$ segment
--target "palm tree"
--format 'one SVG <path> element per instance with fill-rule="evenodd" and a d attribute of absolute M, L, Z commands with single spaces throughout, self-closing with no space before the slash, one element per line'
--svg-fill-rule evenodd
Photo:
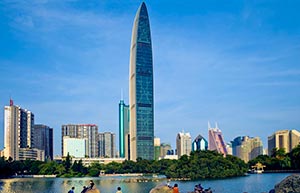
<path fill-rule="evenodd" d="M 294 148 L 292 150 L 290 153 L 290 156 L 292 161 L 292 165 L 294 169 L 300 169 L 300 144 L 298 145 Z"/>

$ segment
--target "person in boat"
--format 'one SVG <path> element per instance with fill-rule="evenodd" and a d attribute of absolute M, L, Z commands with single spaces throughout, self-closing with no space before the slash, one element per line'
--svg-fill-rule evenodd
<path fill-rule="evenodd" d="M 179 193 L 179 191 L 178 184 L 174 184 L 173 191 L 173 193 Z"/>

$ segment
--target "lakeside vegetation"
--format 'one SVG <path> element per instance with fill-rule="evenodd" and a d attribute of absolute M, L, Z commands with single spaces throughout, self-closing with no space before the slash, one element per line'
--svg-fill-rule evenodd
<path fill-rule="evenodd" d="M 248 163 L 250 167 L 255 165 L 255 164 L 259 162 L 267 167 L 264 168 L 265 171 L 271 171 L 278 170 L 276 171 L 285 170 L 300 170 L 300 144 L 293 148 L 290 153 L 286 153 L 284 148 L 279 148 L 281 149 L 275 148 L 272 151 L 272 152 L 271 156 L 264 155 L 260 155 L 254 159 L 248 162 Z"/>
<path fill-rule="evenodd" d="M 218 178 L 224 178 L 244 175 L 248 170 L 252 166 L 259 162 L 267 166 L 264 170 L 287 170 L 289 169 L 300 170 L 300 144 L 289 153 L 287 155 L 283 149 L 274 149 L 272 156 L 261 155 L 251 161 L 247 164 L 243 161 L 235 156 L 227 155 L 226 157 L 214 151 L 200 151 L 192 152 L 190 156 L 183 155 L 177 160 L 161 159 L 163 160 L 146 160 L 138 158 L 136 162 L 126 160 L 122 163 L 112 162 L 108 164 L 104 164 L 94 163 L 87 167 L 83 165 L 81 160 L 72 164 L 72 158 L 68 155 L 61 164 L 54 161 L 48 160 L 44 162 L 31 160 L 19 161 L 15 161 L 11 159 L 5 160 L 3 156 L 0 159 L 0 178 L 7 178 L 16 174 L 21 175 L 57 175 L 57 177 L 77 177 L 90 176 L 94 177 L 99 176 L 101 170 L 108 174 L 121 174 L 132 173 L 155 174 L 160 174 L 170 178 L 191 179 Z"/>

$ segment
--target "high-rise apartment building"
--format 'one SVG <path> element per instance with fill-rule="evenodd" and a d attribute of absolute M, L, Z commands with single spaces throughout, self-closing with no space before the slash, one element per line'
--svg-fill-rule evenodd
<path fill-rule="evenodd" d="M 65 136 L 67 136 L 71 138 L 86 139 L 86 156 L 90 158 L 98 157 L 98 126 L 94 124 L 68 124 L 66 125 L 62 125 L 62 156 L 64 153 L 64 142 L 63 140 Z"/>
<path fill-rule="evenodd" d="M 110 132 L 106 132 L 102 133 L 99 133 L 99 143 L 98 141 L 99 147 L 99 157 L 101 157 L 114 158 L 116 153 L 115 150 L 115 134 Z"/>
<path fill-rule="evenodd" d="M 50 159 L 53 160 L 53 128 L 50 128 L 49 126 L 41 124 L 35 124 L 34 127 L 34 143 L 35 141 L 34 147 L 41 150 L 44 150 L 44 154 L 46 159 Z"/>
<path fill-rule="evenodd" d="M 263 144 L 260 138 L 258 137 L 238 136 L 240 137 L 237 137 L 231 142 L 232 146 L 232 151 L 233 155 L 238 157 L 246 162 L 247 162 L 257 157 L 258 156 L 263 154 Z"/>
<path fill-rule="evenodd" d="M 203 150 L 207 150 L 208 148 L 208 143 L 206 139 L 201 135 L 198 135 L 195 139 L 192 144 L 192 151 Z"/>
<path fill-rule="evenodd" d="M 119 107 L 119 153 L 121 158 L 125 158 L 128 160 L 130 160 L 130 142 L 129 123 L 129 105 L 124 104 L 124 100 L 120 100 Z"/>
<path fill-rule="evenodd" d="M 154 109 L 153 86 L 153 72 L 152 49 L 150 26 L 147 9 L 145 4 L 143 1 L 137 12 L 134 21 L 130 51 L 130 63 L 129 86 L 130 119 L 130 159 L 135 160 L 139 157 L 144 159 L 153 160 L 154 158 Z"/>
<path fill-rule="evenodd" d="M 225 157 L 228 153 L 227 152 L 226 144 L 223 137 L 221 130 L 219 129 L 217 123 L 215 127 L 216 128 L 212 128 L 209 123 L 208 126 L 208 136 L 209 140 L 208 149 L 211 150 L 215 150 L 219 153 L 223 154 Z"/>
<path fill-rule="evenodd" d="M 280 130 L 278 131 L 277 131 L 272 135 L 268 137 L 268 155 L 271 156 L 274 148 L 278 148 L 278 149 L 282 148 L 284 149 L 286 153 L 288 153 L 295 147 L 300 143 L 300 132 L 296 130 Z"/>
<path fill-rule="evenodd" d="M 190 155 L 190 154 L 192 150 L 192 144 L 191 137 L 190 133 L 179 132 L 177 135 L 176 141 L 176 145 L 178 158 L 179 158 L 183 155 Z"/>
<path fill-rule="evenodd" d="M 18 106 L 14 105 L 12 100 L 10 100 L 10 106 L 5 106 L 4 113 L 4 155 L 7 159 L 10 157 L 15 160 L 20 160 L 19 156 L 20 148 L 34 148 L 34 143 L 33 135 L 34 131 L 33 129 L 34 121 L 34 117 L 33 113 L 29 111 Z"/>

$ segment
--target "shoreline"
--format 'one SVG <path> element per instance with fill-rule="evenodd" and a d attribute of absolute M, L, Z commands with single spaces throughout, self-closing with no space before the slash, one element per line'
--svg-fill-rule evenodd
<path fill-rule="evenodd" d="M 104 174 L 100 175 L 97 177 L 92 177 L 90 178 L 109 177 L 137 177 L 136 180 L 148 179 L 167 179 L 167 177 L 163 175 L 148 174 L 138 173 L 126 173 L 124 174 Z M 56 177 L 58 176 L 54 174 L 52 175 L 14 175 L 10 177 L 4 178 L 0 178 L 1 179 L 20 178 L 66 178 L 64 177 Z M 300 170 L 266 170 L 260 174 L 268 173 L 300 173 Z M 175 181 L 191 181 L 191 179 L 189 178 L 169 178 L 170 180 Z M 70 178 L 84 178 L 89 176 L 87 176 L 79 177 L 73 176 L 75 177 L 67 177 Z M 252 175 L 250 172 L 243 176 Z M 220 179 L 218 178 L 205 178 L 208 179 Z M 229 177 L 227 178 L 231 178 L 233 177 Z M 239 176 L 234 176 L 237 177 Z"/>

